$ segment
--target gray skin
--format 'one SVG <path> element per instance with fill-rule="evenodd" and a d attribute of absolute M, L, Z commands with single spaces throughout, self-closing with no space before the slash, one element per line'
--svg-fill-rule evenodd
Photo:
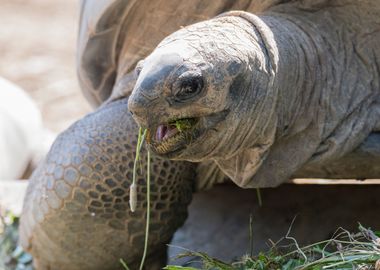
<path fill-rule="evenodd" d="M 365 178 L 380 175 L 378 144 L 378 136 L 369 134 L 378 130 L 378 119 L 380 37 L 378 33 L 380 5 L 374 1 L 310 1 L 236 1 L 204 5 L 202 0 L 189 6 L 186 2 L 140 1 L 114 1 L 110 8 L 102 1 L 104 13 L 90 7 L 96 1 L 83 1 L 78 51 L 78 73 L 82 88 L 92 105 L 104 104 L 93 113 L 80 120 L 59 136 L 45 160 L 33 174 L 25 200 L 20 229 L 20 243 L 32 254 L 37 269 L 120 269 L 119 259 L 123 258 L 135 270 L 142 256 L 146 207 L 145 198 L 145 172 L 139 176 L 139 201 L 136 213 L 129 211 L 128 202 L 138 125 L 149 129 L 150 148 L 156 154 L 152 161 L 152 215 L 147 269 L 159 269 L 165 262 L 165 244 L 169 242 L 175 230 L 184 222 L 192 190 L 210 187 L 228 177 L 241 187 L 262 187 L 278 185 L 294 175 L 302 177 Z M 197 119 L 195 127 L 161 142 L 156 140 L 157 126 L 185 117 Z M 181 26 L 234 8 L 258 12 L 259 16 L 244 12 L 232 12 L 182 29 L 164 39 L 151 54 L 158 41 Z M 189 11 L 186 15 L 178 17 L 172 7 Z M 154 5 L 155 17 L 144 11 L 150 5 Z M 141 34 L 146 46 L 141 48 L 136 37 Z M 202 162 L 196 164 L 168 159 Z M 366 165 L 365 170 L 358 168 L 357 163 Z M 137 67 L 133 72 L 134 65 L 144 58 Z M 95 28 L 90 24 L 94 21 L 98 23 Z"/>
<path fill-rule="evenodd" d="M 380 6 L 366 1 L 360 3 L 360 10 L 355 4 L 335 7 L 331 5 L 313 13 L 301 10 L 294 14 L 281 13 L 275 9 L 258 17 L 244 12 L 230 12 L 216 18 L 184 28 L 164 39 L 145 61 L 129 101 L 129 107 L 139 125 L 150 130 L 150 147 L 154 153 L 166 158 L 198 162 L 208 160 L 214 161 L 222 171 L 241 187 L 272 187 L 283 183 L 304 166 L 316 164 L 327 164 L 351 152 L 379 127 L 379 87 L 378 60 L 380 56 L 379 34 L 376 29 L 380 19 L 376 14 Z M 171 121 L 184 118 L 194 118 L 196 122 L 193 127 L 185 132 L 172 132 L 162 139 L 159 133 L 163 126 L 169 129 Z M 355 24 L 349 22 L 352 17 L 358 18 Z"/>

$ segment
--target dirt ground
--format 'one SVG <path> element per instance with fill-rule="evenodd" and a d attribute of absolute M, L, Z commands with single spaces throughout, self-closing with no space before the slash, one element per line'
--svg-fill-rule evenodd
<path fill-rule="evenodd" d="M 73 0 L 0 0 L 0 16 L 1 20 L 0 29 L 0 76 L 5 78 L 20 86 L 34 99 L 41 111 L 45 126 L 55 132 L 59 132 L 63 130 L 76 120 L 91 110 L 88 104 L 81 94 L 77 81 L 75 67 L 75 51 L 79 12 L 79 1 Z"/>

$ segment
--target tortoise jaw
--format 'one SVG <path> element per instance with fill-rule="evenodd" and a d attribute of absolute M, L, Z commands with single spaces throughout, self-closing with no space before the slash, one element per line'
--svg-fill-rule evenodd
<path fill-rule="evenodd" d="M 174 155 L 182 150 L 196 137 L 195 135 L 200 133 L 195 130 L 199 129 L 199 118 L 182 118 L 170 121 L 167 123 L 158 125 L 156 128 L 148 130 L 147 141 L 152 151 L 161 156 L 170 157 Z"/>
<path fill-rule="evenodd" d="M 164 158 L 187 160 L 192 160 L 195 153 L 202 155 L 203 151 L 197 151 L 197 148 L 202 149 L 212 147 L 208 142 L 207 135 L 209 131 L 218 132 L 218 125 L 225 119 L 229 112 L 229 110 L 224 110 L 212 114 L 188 118 L 182 118 L 155 126 L 156 128 L 148 129 L 147 140 L 149 147 L 155 154 Z M 156 137 L 163 139 L 161 140 L 156 140 Z"/>

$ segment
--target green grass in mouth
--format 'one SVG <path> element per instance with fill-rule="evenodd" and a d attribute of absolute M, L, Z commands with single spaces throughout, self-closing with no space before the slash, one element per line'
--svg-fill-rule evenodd
<path fill-rule="evenodd" d="M 195 118 L 181 118 L 183 119 L 179 119 L 169 122 L 169 125 L 174 126 L 176 127 L 179 132 L 184 132 L 182 131 L 188 130 L 194 127 L 194 126 L 197 121 L 197 119 Z"/>

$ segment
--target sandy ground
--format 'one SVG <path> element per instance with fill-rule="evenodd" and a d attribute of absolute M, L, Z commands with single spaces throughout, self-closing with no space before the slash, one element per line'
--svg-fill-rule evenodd
<path fill-rule="evenodd" d="M 76 120 L 91 110 L 81 93 L 77 81 L 75 67 L 75 51 L 79 12 L 79 1 L 73 0 L 0 0 L 0 75 L 20 86 L 35 100 L 42 113 L 45 126 L 55 132 L 59 132 L 63 130 Z"/>

